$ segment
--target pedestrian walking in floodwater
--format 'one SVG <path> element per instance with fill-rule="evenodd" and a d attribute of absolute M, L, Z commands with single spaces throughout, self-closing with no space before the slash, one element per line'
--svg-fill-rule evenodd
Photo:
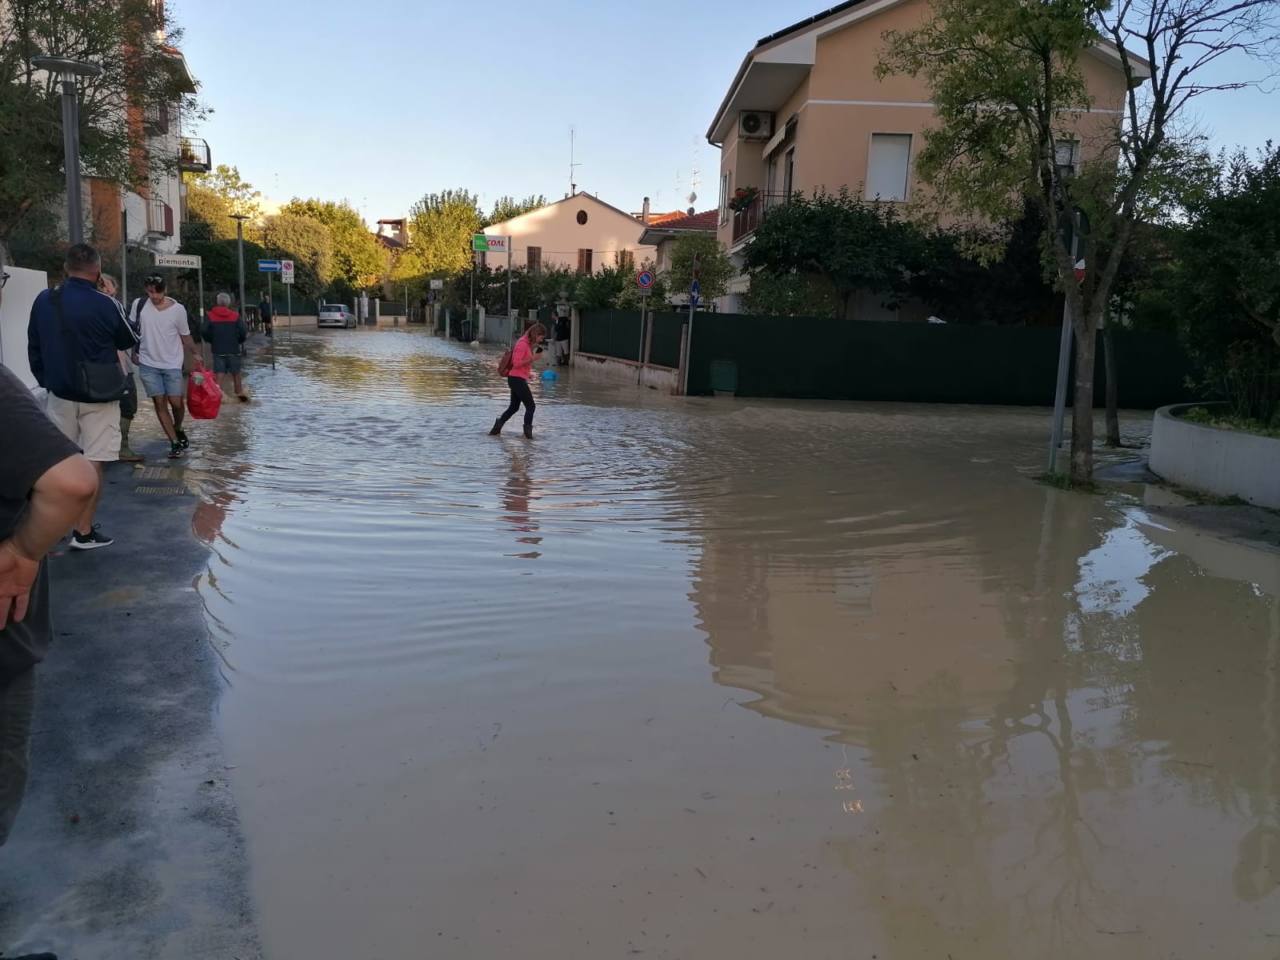
<path fill-rule="evenodd" d="M 189 440 L 183 428 L 185 372 L 188 363 L 192 368 L 203 369 L 203 361 L 195 349 L 185 308 L 165 293 L 166 287 L 164 277 L 152 274 L 143 281 L 147 296 L 136 300 L 129 310 L 130 319 L 140 328 L 139 374 L 147 394 L 153 401 L 159 422 L 170 442 L 170 459 L 178 458 L 189 447 Z"/>
<path fill-rule="evenodd" d="M 273 319 L 274 311 L 270 295 L 264 293 L 258 307 L 265 334 L 268 338 L 273 337 Z"/>
<path fill-rule="evenodd" d="M 506 376 L 510 390 L 510 404 L 505 412 L 494 423 L 489 435 L 499 435 L 507 421 L 516 414 L 520 407 L 524 405 L 524 437 L 533 439 L 533 419 L 536 406 L 529 383 L 532 376 L 532 367 L 535 355 L 542 352 L 541 343 L 546 339 L 546 329 L 541 322 L 534 322 L 499 364 L 499 373 Z"/>
<path fill-rule="evenodd" d="M 64 259 L 65 282 L 55 289 L 42 291 L 32 304 L 28 329 L 28 360 L 33 376 L 47 392 L 46 413 L 73 444 L 77 445 L 102 476 L 103 463 L 118 461 L 120 449 L 120 399 L 125 386 L 117 351 L 131 349 L 138 342 L 118 303 L 96 289 L 101 270 L 101 255 L 91 246 L 81 243 L 70 246 Z M 97 494 L 75 521 L 70 547 L 74 550 L 92 550 L 110 545 L 114 541 L 102 533 L 95 521 Z"/>
<path fill-rule="evenodd" d="M 242 403 L 250 399 L 243 385 L 241 348 L 247 338 L 247 325 L 237 312 L 230 309 L 231 297 L 226 293 L 219 293 L 216 298 L 216 305 L 209 313 L 202 332 L 204 338 L 211 346 L 214 372 L 226 392 L 226 377 L 231 376 L 235 394 Z"/>
<path fill-rule="evenodd" d="M 554 356 L 558 365 L 567 365 L 569 361 L 571 330 L 571 322 L 569 314 L 569 304 L 561 303 L 556 307 Z"/>

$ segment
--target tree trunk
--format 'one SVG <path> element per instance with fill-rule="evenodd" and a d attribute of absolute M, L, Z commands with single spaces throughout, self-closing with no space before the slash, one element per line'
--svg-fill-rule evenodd
<path fill-rule="evenodd" d="M 1083 333 L 1077 328 L 1075 356 L 1075 380 L 1073 397 L 1070 478 L 1073 483 L 1088 483 L 1092 480 L 1094 425 L 1093 412 L 1096 335 L 1094 329 L 1086 329 Z"/>
<path fill-rule="evenodd" d="M 1102 330 L 1104 358 L 1106 417 L 1106 443 L 1108 447 L 1117 448 L 1121 446 L 1120 430 L 1118 416 L 1118 398 L 1117 367 L 1114 349 L 1111 324 L 1105 323 Z"/>

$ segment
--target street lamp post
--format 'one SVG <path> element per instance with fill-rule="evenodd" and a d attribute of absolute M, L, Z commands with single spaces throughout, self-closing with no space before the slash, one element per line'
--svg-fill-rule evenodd
<path fill-rule="evenodd" d="M 239 304 L 242 317 L 246 316 L 245 285 L 245 276 L 243 242 L 243 223 L 250 218 L 243 214 L 234 214 L 230 217 L 236 221 L 238 257 Z"/>
<path fill-rule="evenodd" d="M 77 77 L 99 76 L 102 72 L 102 66 L 93 63 L 52 56 L 37 56 L 32 58 L 32 65 L 55 76 L 61 87 L 63 137 L 69 238 L 71 243 L 82 243 L 84 238 L 83 214 L 80 181 L 79 102 Z"/>

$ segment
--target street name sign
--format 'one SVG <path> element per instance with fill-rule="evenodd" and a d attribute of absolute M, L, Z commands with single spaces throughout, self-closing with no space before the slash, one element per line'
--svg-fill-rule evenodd
<path fill-rule="evenodd" d="M 281 272 L 281 260 L 272 260 L 260 259 L 258 262 L 258 272 L 272 272 L 276 273 Z"/>
<path fill-rule="evenodd" d="M 195 255 L 165 254 L 156 254 L 154 264 L 158 267 L 170 267 L 186 269 L 201 269 L 201 256 Z"/>

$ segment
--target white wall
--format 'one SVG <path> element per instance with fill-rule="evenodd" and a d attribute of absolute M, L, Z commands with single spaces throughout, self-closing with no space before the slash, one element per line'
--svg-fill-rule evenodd
<path fill-rule="evenodd" d="M 584 193 L 548 206 L 500 224 L 495 224 L 484 229 L 487 235 L 512 237 L 512 266 L 527 267 L 527 251 L 530 246 L 541 246 L 543 267 L 559 266 L 577 269 L 579 249 L 592 249 L 592 272 L 617 264 L 619 250 L 629 251 L 636 266 L 655 256 L 655 247 L 637 243 L 645 227 L 640 221 L 614 210 Z M 488 255 L 487 262 L 491 268 L 506 267 L 505 255 Z M 579 210 L 587 213 L 588 222 L 583 226 L 576 221 Z"/>
<path fill-rule="evenodd" d="M 0 296 L 0 362 L 32 388 L 37 385 L 31 373 L 27 357 L 27 332 L 31 306 L 38 294 L 47 288 L 47 275 L 41 271 L 8 266 L 4 270 L 11 275 Z"/>

